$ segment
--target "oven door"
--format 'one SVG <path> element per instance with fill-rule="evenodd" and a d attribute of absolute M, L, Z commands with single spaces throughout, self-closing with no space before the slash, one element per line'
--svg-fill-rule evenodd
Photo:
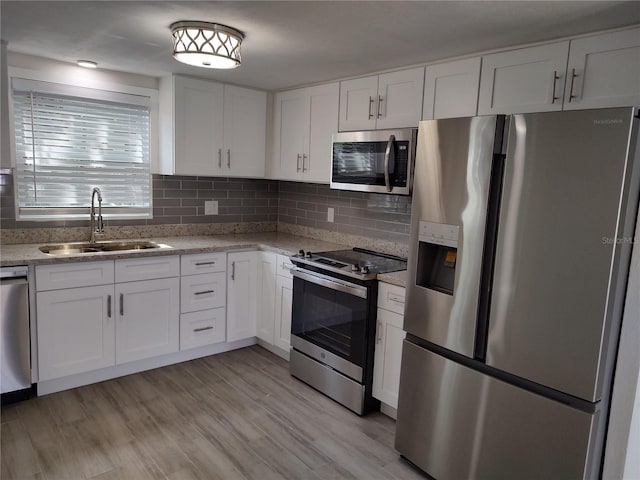
<path fill-rule="evenodd" d="M 368 306 L 369 289 L 364 286 L 300 268 L 292 268 L 293 277 L 292 342 L 293 347 L 361 382 L 366 358 Z"/>

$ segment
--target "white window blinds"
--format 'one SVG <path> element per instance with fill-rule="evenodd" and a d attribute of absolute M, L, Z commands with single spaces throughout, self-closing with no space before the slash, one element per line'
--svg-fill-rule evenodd
<path fill-rule="evenodd" d="M 150 110 L 148 97 L 110 92 L 14 78 L 12 82 L 16 156 L 16 192 L 17 218 L 38 220 L 68 218 L 88 218 L 92 187 L 100 187 L 103 198 L 103 215 L 107 218 L 151 218 L 151 181 L 149 155 Z"/>

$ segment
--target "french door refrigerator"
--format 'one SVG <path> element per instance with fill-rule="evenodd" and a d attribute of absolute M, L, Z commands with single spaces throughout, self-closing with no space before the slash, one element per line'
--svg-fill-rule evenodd
<path fill-rule="evenodd" d="M 437 480 L 484 479 L 568 479 L 597 478 L 600 474 L 610 394 L 637 210 L 640 173 L 637 108 L 617 108 L 596 110 L 466 118 L 420 122 L 414 182 L 405 321 L 406 338 L 403 347 L 395 448 L 406 458 Z"/>

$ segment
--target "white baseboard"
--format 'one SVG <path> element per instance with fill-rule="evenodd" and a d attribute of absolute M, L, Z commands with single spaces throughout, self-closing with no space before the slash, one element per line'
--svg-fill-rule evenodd
<path fill-rule="evenodd" d="M 256 338 L 253 337 L 229 343 L 222 343 L 181 351 L 174 353 L 114 366 L 55 379 L 37 382 L 37 395 L 40 396 L 103 381 L 127 375 L 199 358 L 249 346 L 256 344 Z"/>
<path fill-rule="evenodd" d="M 284 350 L 279 347 L 270 344 L 258 338 L 257 340 L 257 344 L 262 347 L 289 362 L 290 356 L 290 350 Z"/>
<path fill-rule="evenodd" d="M 381 401 L 380 408 L 380 412 L 390 417 L 395 420 L 397 419 L 397 409 L 393 407 L 382 402 Z"/>

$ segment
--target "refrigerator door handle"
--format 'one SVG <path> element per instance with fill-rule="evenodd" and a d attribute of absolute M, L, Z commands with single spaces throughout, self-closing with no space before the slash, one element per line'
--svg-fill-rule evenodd
<path fill-rule="evenodd" d="M 384 172 L 385 184 L 387 192 L 392 192 L 392 187 L 390 183 L 389 164 L 391 155 L 394 153 L 393 149 L 393 145 L 395 142 L 395 135 L 390 135 L 387 145 L 385 153 L 384 162 Z"/>

